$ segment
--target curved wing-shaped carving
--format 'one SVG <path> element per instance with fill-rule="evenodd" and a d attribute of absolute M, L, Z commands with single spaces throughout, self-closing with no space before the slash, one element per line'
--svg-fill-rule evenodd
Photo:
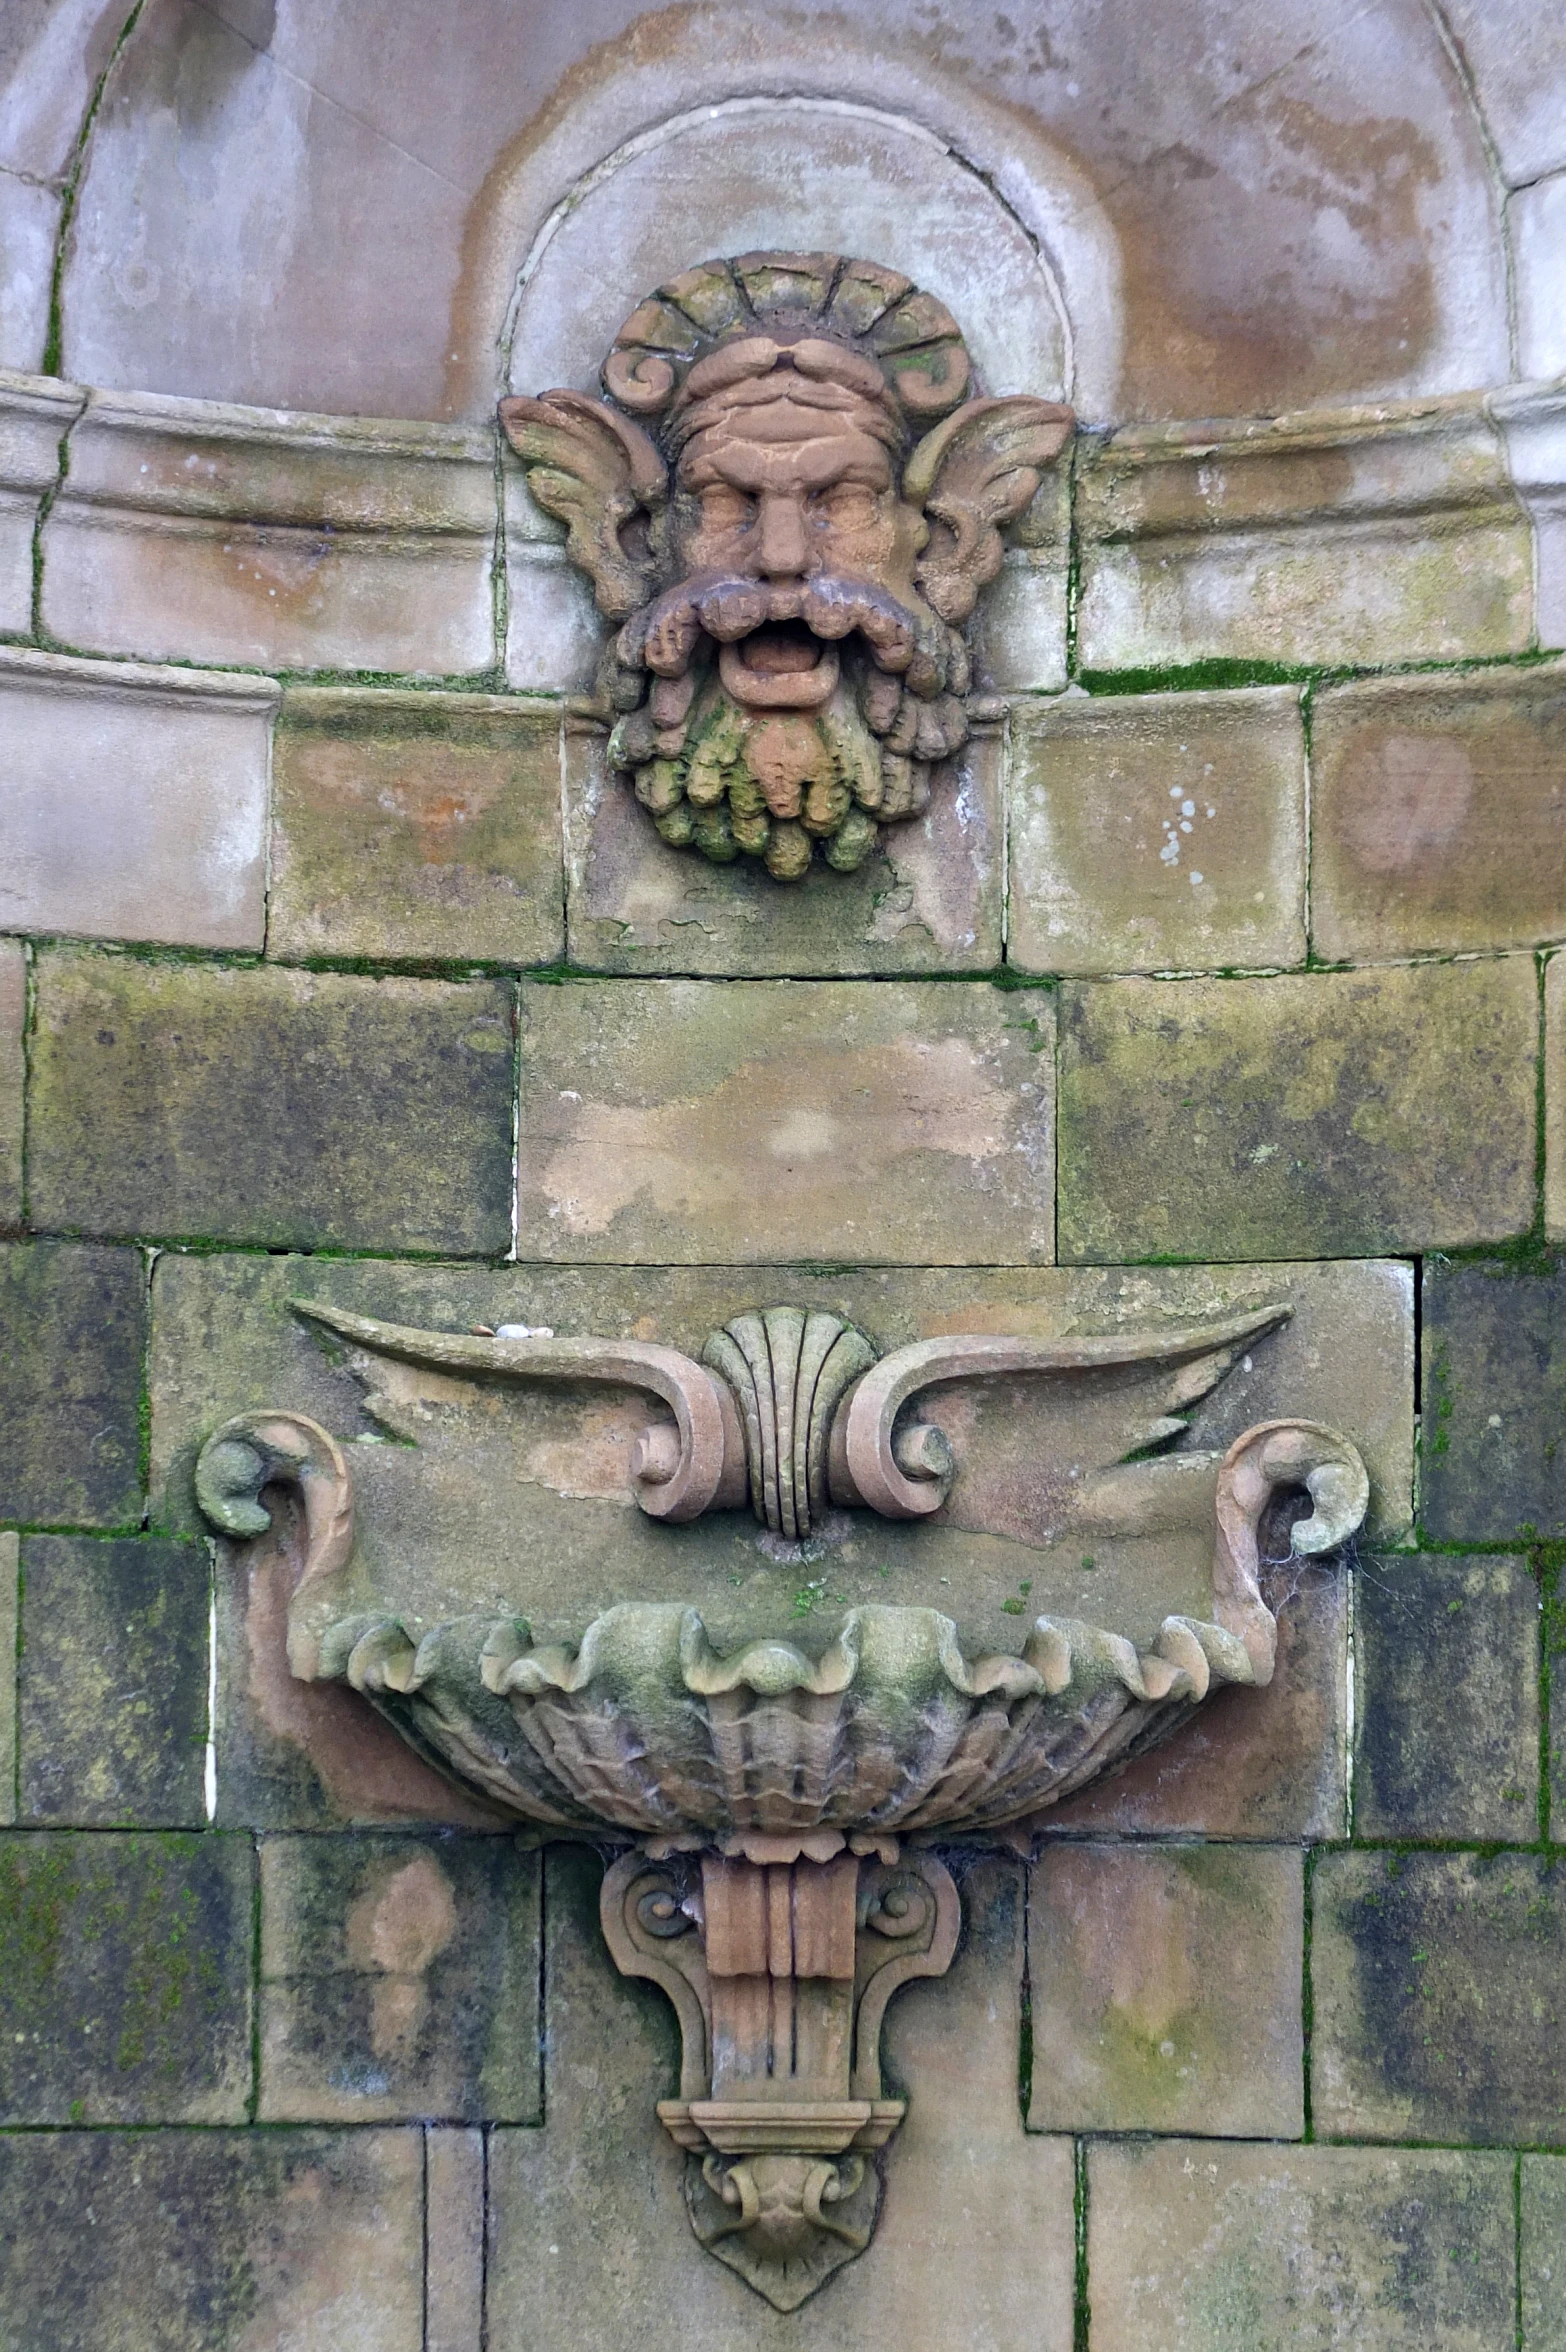
<path fill-rule="evenodd" d="M 502 427 L 527 468 L 530 489 L 540 505 L 567 525 L 569 556 L 592 580 L 599 609 L 609 618 L 621 622 L 646 601 L 656 572 L 655 558 L 628 553 L 621 533 L 641 510 L 656 515 L 667 501 L 668 483 L 666 465 L 646 432 L 603 402 L 570 389 L 555 389 L 537 398 L 507 397 L 498 404 Z"/>
<path fill-rule="evenodd" d="M 1205 1394 L 1228 1369 L 1241 1348 L 1290 1319 L 1292 1308 L 1278 1303 L 1215 1324 L 1064 1340 L 958 1335 L 918 1342 L 887 1355 L 863 1377 L 839 1413 L 832 1434 L 831 1492 L 840 1505 L 862 1504 L 890 1518 L 920 1518 L 937 1511 L 947 1499 L 955 1465 L 941 1433 L 928 1427 L 896 1428 L 901 1410 L 922 1391 L 944 1383 L 1022 1373 L 1084 1372 L 1142 1365 L 1170 1367 L 1170 1377 L 1156 1399 L 1159 1410 L 1131 1442 L 1146 1444 L 1180 1427 L 1169 1415 Z"/>
<path fill-rule="evenodd" d="M 1069 407 L 1026 396 L 970 400 L 918 442 L 904 471 L 904 494 L 934 519 L 935 527 L 915 574 L 928 603 L 948 624 L 959 625 L 970 616 L 979 592 L 998 572 L 1002 558 L 1001 528 L 1016 520 L 1036 493 L 1042 472 L 1070 438 L 1075 419 Z"/>
<path fill-rule="evenodd" d="M 661 1401 L 674 1414 L 674 1429 L 656 1425 L 645 1434 L 632 1469 L 636 1499 L 647 1516 L 677 1522 L 693 1519 L 709 1508 L 731 1508 L 745 1501 L 747 1487 L 743 1436 L 732 1394 L 708 1369 L 677 1350 L 649 1343 L 588 1338 L 511 1339 L 425 1331 L 351 1313 L 317 1301 L 297 1300 L 295 1310 L 367 1351 L 450 1371 L 505 1379 L 604 1384 L 635 1389 Z"/>
<path fill-rule="evenodd" d="M 1270 1682 L 1275 1661 L 1277 1625 L 1259 1590 L 1259 1530 L 1266 1506 L 1275 1491 L 1305 1488 L 1314 1509 L 1291 1529 L 1291 1553 L 1315 1556 L 1338 1548 L 1361 1526 L 1369 1504 L 1369 1478 L 1359 1452 L 1345 1437 L 1319 1424 L 1302 1421 L 1277 1421 L 1255 1426 L 1235 1441 L 1221 1463 L 1217 1485 L 1217 1538 L 1213 1572 L 1215 1615 L 1219 1624 L 1243 1641 L 1258 1684 Z"/>
<path fill-rule="evenodd" d="M 336 1440 L 317 1422 L 301 1414 L 262 1411 L 236 1416 L 221 1426 L 203 1445 L 194 1470 L 197 1501 L 211 1523 L 239 1541 L 261 1536 L 272 1526 L 272 1514 L 259 1500 L 268 1485 L 292 1487 L 301 1500 L 304 1545 L 295 1568 L 295 1589 L 328 1578 L 347 1564 L 354 1546 L 354 1514 L 351 1482 L 346 1459 Z M 289 1666 L 301 1679 L 314 1679 L 320 1662 L 312 1638 L 290 1626 Z"/>

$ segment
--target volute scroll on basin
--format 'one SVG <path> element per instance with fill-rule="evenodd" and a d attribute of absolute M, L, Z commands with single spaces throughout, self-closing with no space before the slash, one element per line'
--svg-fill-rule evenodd
<path fill-rule="evenodd" d="M 1060 1484 L 1062 1529 L 1114 1529 L 1158 1559 L 1179 1519 L 1207 1512 L 1210 1614 L 1168 1613 L 1146 1647 L 1072 1616 L 1037 1613 L 1013 1650 L 964 1640 L 961 1607 L 860 1602 L 807 1627 L 785 1619 L 736 1642 L 715 1642 L 691 1600 L 629 1596 L 596 1610 L 569 1640 L 537 1640 L 527 1617 L 495 1608 L 442 1617 L 396 1605 L 397 1557 L 370 1573 L 357 1540 L 349 1451 L 318 1422 L 288 1410 L 247 1412 L 212 1433 L 196 1465 L 200 1507 L 230 1540 L 282 1544 L 290 1560 L 289 1665 L 301 1680 L 346 1682 L 443 1772 L 532 1830 L 619 1846 L 602 1888 L 603 1933 L 618 1967 L 660 1985 L 680 2017 L 681 2089 L 658 2113 L 686 2157 L 686 2201 L 696 2238 L 778 2308 L 790 2310 L 869 2244 L 882 2191 L 878 2157 L 904 2113 L 880 2083 L 880 2022 L 898 1985 L 949 1966 L 960 1929 L 957 1891 L 933 1845 L 978 1839 L 1024 1848 L 1047 1809 L 1166 1737 L 1217 1689 L 1271 1681 L 1278 1629 L 1261 1584 L 1263 1527 L 1295 1557 L 1328 1555 L 1350 1540 L 1368 1508 L 1368 1476 L 1352 1442 L 1313 1420 L 1269 1420 L 1243 1432 L 1221 1456 L 1168 1450 L 1189 1410 L 1291 1315 L 1285 1302 L 1206 1323 L 1056 1340 L 956 1333 L 884 1352 L 841 1315 L 786 1306 L 737 1313 L 696 1354 L 649 1342 L 522 1330 L 427 1332 L 302 1299 L 295 1310 L 339 1346 L 372 1389 L 406 1366 L 447 1394 L 525 1416 L 552 1394 L 588 1428 L 594 1395 L 641 1400 L 624 1471 L 635 1518 L 662 1524 L 670 1575 L 700 1519 L 744 1512 L 793 1557 L 869 1513 L 913 1546 L 981 1544 L 991 1506 L 979 1457 L 963 1453 L 974 1397 L 1042 1398 L 1064 1445 L 1100 1447 Z M 1082 1396 L 1099 1397 L 1098 1417 L 1072 1417 Z"/>

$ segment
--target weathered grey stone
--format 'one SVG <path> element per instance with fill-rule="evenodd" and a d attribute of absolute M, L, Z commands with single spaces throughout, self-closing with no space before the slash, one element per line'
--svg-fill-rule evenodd
<path fill-rule="evenodd" d="M 501 1838 L 269 1837 L 261 1844 L 260 2119 L 271 2122 L 359 2122 L 441 2117 L 457 2122 L 540 2121 L 538 1857 Z"/>
<path fill-rule="evenodd" d="M 883 259 L 904 267 L 940 222 L 949 259 L 926 283 L 962 314 L 986 293 L 1003 332 L 1014 328 L 1023 273 L 991 256 L 1048 254 L 1074 334 L 1084 414 L 1205 416 L 1494 383 L 1507 372 L 1502 228 L 1479 117 L 1427 11 L 1309 0 L 1190 14 L 1150 51 L 1137 7 L 1070 5 L 1051 15 L 1047 51 L 1030 21 L 981 13 L 965 25 L 958 71 L 946 25 L 884 2 L 799 30 L 759 8 L 668 20 L 621 43 L 591 17 L 552 24 L 548 42 L 508 43 L 511 17 L 492 0 L 439 9 L 411 0 L 387 39 L 380 14 L 281 15 L 264 43 L 172 3 L 148 7 L 123 55 L 88 153 L 62 292 L 66 364 L 90 380 L 176 383 L 218 396 L 381 414 L 487 414 L 520 258 L 540 277 L 564 247 L 555 313 L 595 304 L 606 250 L 592 196 L 622 177 L 641 195 L 617 210 L 649 244 L 668 220 L 675 268 L 707 252 L 811 242 L 844 218 L 896 233 Z M 758 115 L 783 159 L 739 209 L 726 157 Z M 1042 359 L 1063 340 L 1049 277 L 1038 265 L 1026 317 Z M 934 194 L 957 189 L 982 230 L 954 235 Z M 708 168 L 698 189 L 687 160 L 704 130 Z M 1234 270 L 1234 222 L 1245 218 L 1247 269 Z"/>
<path fill-rule="evenodd" d="M 1422 952 L 1507 948 L 1560 937 L 1566 928 L 1566 663 L 1441 679 L 1425 676 L 1364 681 L 1319 693 L 1312 700 L 1311 801 L 1311 924 L 1313 949 L 1324 959 L 1349 961 Z"/>
<path fill-rule="evenodd" d="M 231 2352 L 424 2352 L 422 2252 L 423 2163 L 418 2131 L 174 2131 L 150 2133 L 92 2132 L 9 2135 L 0 2142 L 0 2338 L 19 2352 Z"/>
<path fill-rule="evenodd" d="M 1088 2269 L 1094 2352 L 1148 2352 L 1155 2346 L 1194 2352 L 1365 2352 L 1495 2352 L 1512 2341 L 1515 2280 L 1512 2161 L 1509 2157 L 1339 2148 L 1215 2148 L 1210 2142 L 1173 2142 L 1094 2146 L 1089 2165 Z"/>
<path fill-rule="evenodd" d="M 1492 394 L 1487 405 L 1502 430 L 1509 469 L 1533 530 L 1537 642 L 1544 648 L 1566 648 L 1566 389 L 1558 383 L 1515 387 Z"/>
<path fill-rule="evenodd" d="M 0 648 L 0 817 L 8 842 L 0 881 L 0 922 L 16 931 L 65 933 L 218 948 L 260 948 L 265 937 L 269 724 L 279 693 L 270 679 L 165 666 L 77 660 L 24 648 Z"/>
<path fill-rule="evenodd" d="M 479 2130 L 432 2128 L 425 2132 L 426 2170 L 426 2299 L 424 2352 L 481 2352 L 484 2333 L 484 2273 L 487 2154 L 486 2135 Z"/>
<path fill-rule="evenodd" d="M 1212 1694 L 1178 1736 L 1063 1804 L 1050 1818 L 1046 1834 L 1201 1835 L 1244 1841 L 1338 1839 L 1348 1831 L 1347 1672 L 1349 1581 L 1341 1567 L 1292 1562 L 1267 1589 L 1280 1625 L 1273 1683 L 1261 1691 L 1233 1688 Z"/>
<path fill-rule="evenodd" d="M 507 986 L 149 962 L 88 952 L 48 951 L 39 957 L 30 1141 L 32 1214 L 41 1222 L 98 1232 L 225 1236 L 274 1244 L 495 1252 L 507 1246 L 512 1082 L 512 1000 Z"/>
<path fill-rule="evenodd" d="M 929 1263 L 1049 1261 L 1053 1253 L 1053 1003 L 1047 995 L 1005 994 L 988 987 L 908 983 L 877 989 L 822 983 L 524 985 L 518 1251 L 546 1259 L 668 1261 L 883 1259 Z"/>
<path fill-rule="evenodd" d="M 53 637 L 85 651 L 305 670 L 323 668 L 442 676 L 490 670 L 495 661 L 491 574 L 496 529 L 493 429 L 261 410 L 148 393 L 93 392 L 71 436 L 69 472 L 44 526 L 42 616 Z"/>
<path fill-rule="evenodd" d="M 1508 217 L 1512 235 L 1517 286 L 1519 373 L 1526 378 L 1547 379 L 1566 373 L 1566 296 L 1562 292 L 1562 258 L 1566 248 L 1566 171 L 1560 171 L 1514 193 L 1508 201 Z"/>
<path fill-rule="evenodd" d="M 1355 1830 L 1365 1837 L 1529 1842 L 1538 1828 L 1540 1595 L 1527 1563 L 1519 1558 L 1372 1556 L 1360 1568 L 1357 1617 L 1359 1718 Z"/>
<path fill-rule="evenodd" d="M 0 280 L 0 358 L 8 368 L 28 370 L 41 366 L 48 344 L 49 300 L 55 252 L 59 243 L 61 198 L 54 189 L 29 182 L 8 172 L 0 172 L 0 249 L 4 252 L 5 271 Z M 26 527 L 19 519 L 13 527 L 18 541 Z"/>
<path fill-rule="evenodd" d="M 1028 2122 L 1034 2130 L 1196 2132 L 1215 2137 L 1298 2138 L 1304 2127 L 1300 1993 L 1304 1922 L 1303 1861 L 1298 1851 L 1221 1846 L 1172 1848 L 1063 1844 L 1048 1848 L 1032 1870 L 1029 1941 L 1034 2056 Z"/>
<path fill-rule="evenodd" d="M 1561 2352 L 1566 2345 L 1566 2209 L 1566 2162 L 1551 2157 L 1525 2156 L 1521 2160 L 1521 2240 L 1522 2340 L 1527 2352 Z"/>
<path fill-rule="evenodd" d="M 698 2250 L 679 2193 L 682 2158 L 654 2118 L 654 2102 L 674 2080 L 673 2013 L 653 1989 L 618 1980 L 597 1938 L 597 1864 L 569 1848 L 551 1851 L 546 1909 L 546 2128 L 542 2134 L 499 2131 L 492 2136 L 488 2338 L 493 2352 L 616 2352 L 644 2342 L 649 2311 L 679 2311 L 682 2352 L 727 2352 L 738 2343 L 839 2352 L 889 2338 L 922 2352 L 959 2341 L 979 2352 L 1066 2352 L 1072 2341 L 1073 2207 L 1070 2142 L 1025 2136 L 1018 2108 L 1021 1958 L 1021 1873 L 1013 1863 L 982 1862 L 964 1873 L 965 1943 L 945 1980 L 899 1993 L 888 2013 L 884 2043 L 890 2079 L 909 2114 L 883 2160 L 887 2190 L 871 2248 L 799 2312 L 776 2316 L 733 2275 Z"/>
<path fill-rule="evenodd" d="M 16 1671 L 19 1593 L 19 1536 L 14 1532 L 0 1532 L 0 1824 L 8 1824 L 15 1819 L 16 1785 Z"/>
<path fill-rule="evenodd" d="M 41 498 L 59 479 L 61 449 L 66 432 L 83 405 L 85 393 L 54 378 L 12 373 L 0 366 L 0 630 L 19 635 L 31 634 L 33 622 L 33 539 Z M 48 193 L 6 187 L 5 247 L 8 278 L 33 222 L 17 222 L 17 204 L 33 212 L 40 197 L 51 210 Z M 8 286 L 0 280 L 0 334 L 11 323 L 6 318 Z"/>
<path fill-rule="evenodd" d="M 1009 954 L 1025 970 L 1083 973 L 1299 963 L 1305 952 L 1305 762 L 1297 691 L 1278 689 L 1064 699 L 1042 708 L 1014 705 Z"/>
<path fill-rule="evenodd" d="M 141 1509 L 139 1405 L 146 1330 L 145 1271 L 137 1251 L 37 1239 L 0 1244 L 0 1321 L 7 1343 L 0 1351 L 0 1519 L 38 1524 L 114 1527 L 139 1521 Z"/>
<path fill-rule="evenodd" d="M 506 477 L 507 555 L 507 597 L 505 679 L 510 690 L 526 694 L 585 695 L 591 690 L 606 631 L 587 581 L 567 560 L 564 547 L 533 541 L 515 531 L 512 512 L 526 494 L 513 486 L 521 468 Z"/>
<path fill-rule="evenodd" d="M 20 941 L 0 939 L 0 1232 L 20 1223 L 23 1203 L 23 1158 L 25 1087 L 26 952 Z"/>
<path fill-rule="evenodd" d="M 1500 435 L 1471 393 L 1441 401 L 1169 427 L 1123 428 L 1085 462 L 1079 474 L 1082 575 L 1077 657 L 1088 671 L 1157 668 L 1221 659 L 1327 667 L 1526 651 L 1532 631 L 1532 556 L 1527 521 L 1511 482 Z"/>
<path fill-rule="evenodd" d="M 568 929 L 572 961 L 613 972 L 806 976 L 971 971 L 998 965 L 1002 952 L 1002 746 L 994 734 L 972 739 L 955 768 L 938 779 L 925 817 L 882 828 L 878 849 L 852 874 L 833 873 L 817 861 L 799 884 L 783 887 L 751 860 L 720 868 L 662 841 L 625 780 L 605 768 L 601 737 L 567 729 L 566 810 L 569 880 Z"/>
<path fill-rule="evenodd" d="M 1059 1087 L 1060 1255 L 1067 1260 L 1334 1254 L 1467 1245 L 1524 1231 L 1533 1215 L 1538 996 L 1531 957 L 1482 962 L 1227 980 L 1068 982 L 1062 994 Z"/>
<path fill-rule="evenodd" d="M 490 696 L 352 688 L 293 688 L 286 697 L 274 747 L 274 823 L 267 942 L 272 955 L 547 963 L 563 954 L 561 842 L 560 712 L 555 705 Z"/>
<path fill-rule="evenodd" d="M 1553 1241 L 1566 1241 L 1566 955 L 1551 956 L 1545 967 L 1545 1163 L 1544 1210 L 1547 1233 Z"/>
<path fill-rule="evenodd" d="M 976 675 L 1000 693 L 1056 693 L 1066 685 L 1070 506 L 1069 473 L 1064 461 L 1047 476 L 1027 515 L 1015 528 L 1014 537 L 1027 532 L 1031 543 L 1008 548 L 1000 573 L 983 594 L 971 625 Z"/>
<path fill-rule="evenodd" d="M 1423 1276 L 1424 1433 L 1421 1454 L 1421 1522 L 1438 1543 L 1515 1543 L 1566 1537 L 1566 1458 L 1560 1446 L 1561 1416 L 1566 1400 L 1566 1259 L 1523 1265 L 1500 1260 L 1452 1264 L 1428 1262 Z"/>
<path fill-rule="evenodd" d="M 254 1858 L 248 1839 L 204 1834 L 11 1831 L 0 1837 L 0 2120 L 7 2124 L 238 2122 L 244 2120 L 251 2086 L 251 1970 Z"/>
<path fill-rule="evenodd" d="M 1556 2145 L 1566 2143 L 1566 1872 L 1559 1861 L 1516 1852 L 1487 1855 L 1339 1852 L 1323 1856 L 1314 1875 L 1312 2090 L 1316 2130 L 1333 2136 Z"/>
<path fill-rule="evenodd" d="M 89 1826 L 200 1827 L 204 1820 L 204 1751 L 207 1734 L 209 1558 L 204 1544 L 31 1535 L 23 1544 L 23 1605 L 18 1700 L 20 1818 L 29 1823 Z"/>
<path fill-rule="evenodd" d="M 1447 20 L 1462 49 L 1504 177 L 1513 188 L 1566 163 L 1566 139 L 1558 103 L 1562 62 L 1554 27 L 1525 0 L 1448 0 Z"/>

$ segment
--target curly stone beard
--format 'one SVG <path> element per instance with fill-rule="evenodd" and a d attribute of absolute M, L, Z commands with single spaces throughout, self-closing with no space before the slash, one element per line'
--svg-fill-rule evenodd
<path fill-rule="evenodd" d="M 875 846 L 879 826 L 919 816 L 929 804 L 933 768 L 961 748 L 968 735 L 969 658 L 961 636 L 929 612 L 911 610 L 874 583 L 820 576 L 798 583 L 700 579 L 684 581 L 628 621 L 614 650 L 611 694 L 622 712 L 608 744 L 610 765 L 633 774 L 636 793 L 667 842 L 692 846 L 717 863 L 758 856 L 777 880 L 800 880 L 810 868 L 818 841 L 829 866 L 850 872 Z"/>

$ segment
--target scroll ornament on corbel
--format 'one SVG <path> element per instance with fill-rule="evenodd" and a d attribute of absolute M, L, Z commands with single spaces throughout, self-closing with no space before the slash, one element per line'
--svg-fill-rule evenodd
<path fill-rule="evenodd" d="M 601 371 L 605 400 L 570 388 L 501 400 L 500 419 L 540 507 L 567 525 L 567 555 L 590 579 L 600 611 L 618 630 L 606 648 L 591 709 L 609 727 L 608 763 L 627 777 L 663 839 L 723 863 L 754 857 L 780 882 L 803 879 L 816 859 L 848 872 L 870 855 L 880 828 L 917 817 L 974 723 L 999 712 L 976 688 L 965 624 L 1003 561 L 1003 532 L 1023 517 L 1074 428 L 1069 408 L 1025 395 L 978 397 L 962 331 L 943 305 L 893 270 L 842 255 L 763 252 L 703 263 L 664 283 L 627 318 Z"/>
<path fill-rule="evenodd" d="M 878 2038 L 887 2000 L 900 1982 L 946 1969 L 957 1939 L 957 1893 L 928 1841 L 959 1837 L 1025 1842 L 1051 1806 L 1165 1737 L 1216 1689 L 1271 1681 L 1278 1630 L 1261 1585 L 1261 1536 L 1275 1498 L 1306 1498 L 1285 1539 L 1293 1556 L 1326 1555 L 1350 1539 L 1369 1502 L 1365 1466 L 1349 1440 L 1310 1420 L 1274 1420 L 1246 1430 L 1212 1466 L 1211 1616 L 1169 1615 L 1148 1648 L 1074 1618 L 1039 1614 L 1016 1651 L 969 1650 L 953 1617 L 928 1606 L 852 1606 L 814 1648 L 779 1630 L 720 1650 L 694 1607 L 680 1600 L 622 1601 L 596 1614 L 571 1644 L 538 1643 L 519 1615 L 462 1616 L 410 1629 L 394 1611 L 348 1607 L 354 1507 L 345 1451 L 313 1420 L 276 1411 L 229 1421 L 202 1449 L 196 1491 L 212 1523 L 239 1541 L 262 1535 L 286 1498 L 277 1532 L 294 1554 L 289 1656 L 296 1676 L 350 1684 L 446 1773 L 538 1831 L 608 1837 L 629 1847 L 603 1886 L 603 1930 L 618 1966 L 660 1984 L 677 2009 L 684 2047 L 680 2093 L 659 2115 L 687 2156 L 686 2197 L 696 2237 L 780 2309 L 791 2309 L 868 2242 L 881 2192 L 875 2157 L 904 2112 L 882 2089 Z M 747 1508 L 770 1535 L 798 1543 L 835 1513 L 860 1510 L 928 1526 L 961 1524 L 962 1448 L 932 1415 L 942 1395 L 1040 1379 L 1062 1444 L 1108 1453 L 1075 1501 L 1079 1525 L 1123 1524 L 1146 1494 L 1149 1450 L 1184 1427 L 1181 1415 L 1290 1312 L 1273 1306 L 1213 1323 L 1066 1340 L 967 1335 L 929 1339 L 885 1353 L 839 1315 L 782 1306 L 736 1316 L 694 1356 L 642 1341 L 428 1332 L 301 1301 L 358 1363 L 419 1366 L 520 1394 L 538 1385 L 639 1393 L 648 1417 L 629 1460 L 635 1503 L 668 1524 Z M 1115 1441 L 1072 1413 L 1095 1381 L 1122 1399 Z"/>

